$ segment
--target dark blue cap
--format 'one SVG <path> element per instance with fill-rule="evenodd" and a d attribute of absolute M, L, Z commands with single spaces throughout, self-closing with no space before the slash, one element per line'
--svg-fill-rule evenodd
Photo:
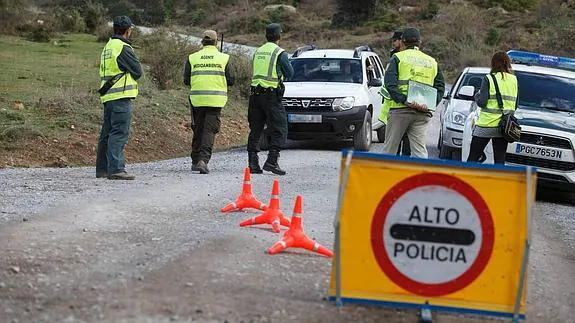
<path fill-rule="evenodd" d="M 130 27 L 135 27 L 131 20 L 128 16 L 122 15 L 124 16 L 118 16 L 114 17 L 113 22 L 113 27 L 119 29 L 127 29 Z"/>
<path fill-rule="evenodd" d="M 398 30 L 394 32 L 391 39 L 394 40 L 400 40 L 402 39 L 403 31 L 404 30 Z"/>
<path fill-rule="evenodd" d="M 274 36 L 279 35 L 282 33 L 282 29 L 280 24 L 276 23 L 272 23 L 266 26 L 266 35 Z"/>

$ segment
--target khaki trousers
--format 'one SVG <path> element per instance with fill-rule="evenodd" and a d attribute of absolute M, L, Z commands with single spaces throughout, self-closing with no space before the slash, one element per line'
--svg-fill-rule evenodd
<path fill-rule="evenodd" d="M 427 129 L 431 118 L 428 113 L 424 113 L 408 108 L 391 109 L 389 113 L 383 150 L 383 153 L 395 155 L 397 151 L 403 136 L 407 134 L 410 142 L 411 156 L 421 158 L 428 158 L 428 154 L 426 146 Z"/>

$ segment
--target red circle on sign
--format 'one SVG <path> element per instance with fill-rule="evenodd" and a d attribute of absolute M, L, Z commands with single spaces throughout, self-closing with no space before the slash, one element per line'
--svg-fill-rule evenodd
<path fill-rule="evenodd" d="M 380 267 L 393 282 L 411 293 L 423 296 L 440 296 L 450 294 L 465 288 L 479 276 L 485 268 L 492 253 L 494 241 L 494 228 L 491 213 L 486 203 L 478 192 L 470 185 L 454 176 L 436 173 L 426 173 L 407 178 L 391 188 L 379 203 L 372 220 L 371 235 L 372 248 L 376 259 Z M 458 277 L 450 281 L 437 284 L 429 284 L 416 281 L 400 272 L 391 261 L 385 249 L 384 234 L 384 225 L 389 212 L 394 203 L 406 193 L 415 188 L 432 185 L 442 186 L 457 192 L 466 198 L 477 212 L 480 220 L 482 231 L 482 242 L 475 260 L 468 270 Z"/>

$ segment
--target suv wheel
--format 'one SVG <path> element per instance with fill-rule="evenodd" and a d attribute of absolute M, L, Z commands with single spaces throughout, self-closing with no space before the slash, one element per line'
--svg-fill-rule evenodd
<path fill-rule="evenodd" d="M 371 115 L 370 110 L 366 111 L 362 128 L 358 131 L 356 133 L 353 138 L 354 148 L 355 150 L 364 151 L 369 151 L 372 141 L 372 132 Z"/>
<path fill-rule="evenodd" d="M 385 135 L 386 125 L 384 125 L 382 126 L 376 130 L 376 131 L 378 142 L 383 143 L 385 142 Z"/>

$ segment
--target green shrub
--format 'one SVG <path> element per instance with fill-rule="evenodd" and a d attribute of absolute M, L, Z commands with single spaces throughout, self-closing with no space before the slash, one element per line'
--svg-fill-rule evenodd
<path fill-rule="evenodd" d="M 76 32 L 81 33 L 86 31 L 86 23 L 82 15 L 78 9 L 71 9 L 67 10 L 62 8 L 58 8 L 55 12 L 55 16 L 59 26 L 58 27 L 59 30 L 69 32 Z"/>
<path fill-rule="evenodd" d="M 177 88 L 181 87 L 184 65 L 186 57 L 199 49 L 199 45 L 190 43 L 176 36 L 172 36 L 166 29 L 159 29 L 151 34 L 140 37 L 137 42 L 143 50 L 141 56 L 143 62 L 149 65 L 149 72 L 152 79 L 159 89 L 163 90 Z"/>
<path fill-rule="evenodd" d="M 232 90 L 238 93 L 241 97 L 245 98 L 249 98 L 250 90 L 250 86 L 252 75 L 252 69 L 251 62 L 244 53 L 236 52 L 232 52 L 227 54 L 231 55 L 230 56 L 230 63 L 232 67 L 232 70 L 234 77 L 235 84 L 232 88 Z"/>
<path fill-rule="evenodd" d="M 107 10 L 102 3 L 98 2 L 87 1 L 84 6 L 80 9 L 85 21 L 87 31 L 90 33 L 94 33 L 98 26 L 102 25 L 107 23 Z"/>
<path fill-rule="evenodd" d="M 397 11 L 389 7 L 380 7 L 377 12 L 373 19 L 370 20 L 364 25 L 375 28 L 376 31 L 382 31 L 386 32 L 393 31 L 399 28 L 405 24 L 405 22 Z"/>
<path fill-rule="evenodd" d="M 27 39 L 34 42 L 49 42 L 54 38 L 55 34 L 54 28 L 51 25 L 42 23 L 42 24 L 39 23 L 35 25 L 30 28 L 32 29 L 27 36 Z"/>
<path fill-rule="evenodd" d="M 376 0 L 356 0 L 352 1 L 346 0 L 337 0 L 337 10 L 332 19 L 332 25 L 335 27 L 346 27 L 359 26 L 364 21 L 370 20 L 373 16 L 376 9 Z"/>
<path fill-rule="evenodd" d="M 487 32 L 487 33 L 485 41 L 486 44 L 492 46 L 496 46 L 500 44 L 502 36 L 501 37 L 501 32 L 496 28 L 489 28 Z"/>
<path fill-rule="evenodd" d="M 113 29 L 109 26 L 106 24 L 101 24 L 95 29 L 94 33 L 97 37 L 96 41 L 99 42 L 107 42 L 112 35 L 113 33 Z"/>
<path fill-rule="evenodd" d="M 13 141 L 29 139 L 34 139 L 44 137 L 44 135 L 41 131 L 30 126 L 24 125 L 17 125 L 6 128 L 0 133 L 0 139 L 8 141 Z"/>
<path fill-rule="evenodd" d="M 423 9 L 420 14 L 421 19 L 426 20 L 430 20 L 434 18 L 437 14 L 439 11 L 439 5 L 437 0 L 428 0 L 426 5 Z"/>
<path fill-rule="evenodd" d="M 17 26 L 21 25 L 22 19 L 25 15 L 26 4 L 24 0 L 12 0 L 8 1 L 4 0 L 0 0 L 0 34 L 13 34 L 16 30 Z"/>

